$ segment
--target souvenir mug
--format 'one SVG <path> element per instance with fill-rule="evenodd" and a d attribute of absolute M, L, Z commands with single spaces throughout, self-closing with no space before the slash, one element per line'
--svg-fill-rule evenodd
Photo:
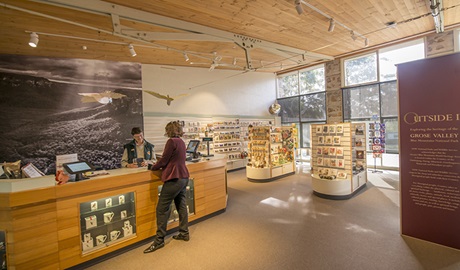
<path fill-rule="evenodd" d="M 133 231 L 133 229 L 131 225 L 127 225 L 129 226 L 126 226 L 122 228 L 123 230 L 124 237 L 131 235 L 132 235 Z"/>
<path fill-rule="evenodd" d="M 96 245 L 99 245 L 104 244 L 104 243 L 107 239 L 107 235 L 100 235 L 96 236 Z"/>
<path fill-rule="evenodd" d="M 125 202 L 125 196 L 124 195 L 120 195 L 118 198 L 119 202 L 119 204 L 124 204 Z"/>
<path fill-rule="evenodd" d="M 104 213 L 104 223 L 110 223 L 112 220 L 114 216 L 114 213 L 112 212 L 106 212 L 108 213 Z"/>
<path fill-rule="evenodd" d="M 84 233 L 84 242 L 90 241 L 92 238 L 91 239 L 91 234 L 90 233 L 86 233 L 85 235 Z"/>
<path fill-rule="evenodd" d="M 97 226 L 97 217 L 94 215 L 90 216 L 89 216 L 85 218 L 86 225 L 86 229 L 92 228 Z"/>
<path fill-rule="evenodd" d="M 115 231 L 111 231 L 110 234 L 110 240 L 113 241 L 117 239 L 118 239 L 119 235 L 120 237 L 121 232 L 119 231 L 113 230 Z"/>
<path fill-rule="evenodd" d="M 94 246 L 92 238 L 88 241 L 83 241 L 82 243 L 82 247 L 83 251 L 85 251 L 93 248 L 93 244 Z"/>
<path fill-rule="evenodd" d="M 130 222 L 131 221 L 128 220 L 124 221 L 124 227 L 127 227 L 131 226 L 130 223 Z"/>
<path fill-rule="evenodd" d="M 108 198 L 105 200 L 106 208 L 108 208 L 112 206 L 112 198 Z"/>
<path fill-rule="evenodd" d="M 96 211 L 98 208 L 98 202 L 96 201 L 94 201 L 90 203 L 91 212 L 92 211 Z"/>
<path fill-rule="evenodd" d="M 120 213 L 120 216 L 122 220 L 126 218 L 127 218 L 127 211 L 126 210 L 122 210 Z"/>

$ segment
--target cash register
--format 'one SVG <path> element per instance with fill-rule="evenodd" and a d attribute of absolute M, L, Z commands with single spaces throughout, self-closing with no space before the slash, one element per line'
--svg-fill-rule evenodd
<path fill-rule="evenodd" d="M 186 161 L 196 162 L 199 161 L 199 156 L 197 150 L 200 143 L 200 141 L 198 140 L 190 140 L 187 146 L 186 150 L 187 158 L 186 156 Z"/>

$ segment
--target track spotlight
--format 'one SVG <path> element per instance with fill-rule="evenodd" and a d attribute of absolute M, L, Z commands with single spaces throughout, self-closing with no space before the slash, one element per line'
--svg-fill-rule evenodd
<path fill-rule="evenodd" d="M 303 13 L 303 9 L 301 5 L 301 0 L 295 0 L 296 10 L 299 15 Z"/>
<path fill-rule="evenodd" d="M 34 32 L 33 31 L 30 35 L 29 45 L 34 48 L 37 47 L 39 40 L 39 39 L 38 35 Z"/>
<path fill-rule="evenodd" d="M 352 38 L 354 42 L 357 38 L 354 32 L 355 31 L 351 31 L 350 34 L 351 34 L 351 38 Z"/>
<path fill-rule="evenodd" d="M 188 62 L 190 60 L 187 54 L 185 53 L 183 53 L 185 61 Z"/>
<path fill-rule="evenodd" d="M 132 57 L 135 57 L 137 54 L 134 49 L 134 48 L 132 44 L 129 44 L 128 49 L 129 47 L 129 51 Z"/>
<path fill-rule="evenodd" d="M 365 38 L 364 42 L 364 46 L 367 47 L 369 46 L 369 39 L 367 38 Z"/>
<path fill-rule="evenodd" d="M 328 32 L 333 32 L 335 26 L 335 22 L 333 18 L 330 19 L 329 29 L 328 27 Z"/>

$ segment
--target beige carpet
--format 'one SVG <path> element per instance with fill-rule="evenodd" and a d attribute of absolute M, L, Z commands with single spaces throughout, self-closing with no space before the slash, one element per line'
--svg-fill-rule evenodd
<path fill-rule="evenodd" d="M 367 187 L 354 197 L 348 200 L 337 201 L 320 198 L 312 194 L 311 181 L 307 167 L 300 165 L 296 174 L 269 183 L 255 183 L 247 181 L 244 170 L 229 173 L 228 186 L 229 200 L 226 212 L 191 226 L 191 240 L 187 242 L 173 240 L 170 236 L 166 239 L 166 247 L 150 254 L 142 254 L 148 243 L 87 268 L 100 270 L 127 269 L 195 270 L 258 269 L 270 270 L 281 269 L 380 269 L 384 270 L 395 269 L 407 270 L 416 269 L 460 269 L 460 251 L 400 235 L 399 192 L 394 182 L 398 180 L 399 175 L 395 172 L 367 173 L 376 183 L 391 182 L 382 187 L 374 186 L 370 180 Z"/>

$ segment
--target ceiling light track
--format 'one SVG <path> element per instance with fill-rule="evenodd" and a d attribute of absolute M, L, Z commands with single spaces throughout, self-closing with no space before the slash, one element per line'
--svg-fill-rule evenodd
<path fill-rule="evenodd" d="M 165 33 L 169 35 L 152 32 L 153 33 L 145 32 L 150 38 L 152 35 L 168 39 L 176 37 L 193 40 L 216 39 L 226 42 L 240 42 L 240 38 L 233 33 L 193 23 L 186 22 L 179 20 L 127 7 L 98 0 L 32 0 L 32 1 L 46 4 L 59 6 L 84 12 L 89 12 L 105 16 L 109 16 L 112 14 L 117 14 L 116 18 L 111 18 L 115 21 L 122 19 L 154 25 L 187 32 L 188 33 Z M 303 50 L 266 41 L 262 40 L 256 44 L 257 47 L 280 55 L 285 52 L 299 56 L 305 54 L 310 57 L 309 52 Z M 139 40 L 139 36 L 145 42 L 150 41 L 143 35 L 138 36 L 130 35 L 119 35 L 126 30 L 121 28 L 121 33 L 112 32 L 113 35 L 135 40 Z M 323 60 L 332 60 L 335 58 L 325 55 L 321 55 Z M 314 58 L 321 54 L 315 54 Z M 255 39 L 250 37 L 244 37 L 250 39 Z"/>
<path fill-rule="evenodd" d="M 307 2 L 303 0 L 295 0 L 295 6 L 296 10 L 299 15 L 303 13 L 302 5 L 303 4 L 320 14 L 328 19 L 329 19 L 329 23 L 328 32 L 333 32 L 334 28 L 335 28 L 335 24 L 339 25 L 350 32 L 351 34 L 351 38 L 356 41 L 357 37 L 363 38 L 365 47 L 369 46 L 369 39 L 363 35 L 352 29 L 339 21 L 338 21 L 328 14 L 322 11 L 316 7 Z M 298 10 L 302 10 L 300 13 Z"/>

